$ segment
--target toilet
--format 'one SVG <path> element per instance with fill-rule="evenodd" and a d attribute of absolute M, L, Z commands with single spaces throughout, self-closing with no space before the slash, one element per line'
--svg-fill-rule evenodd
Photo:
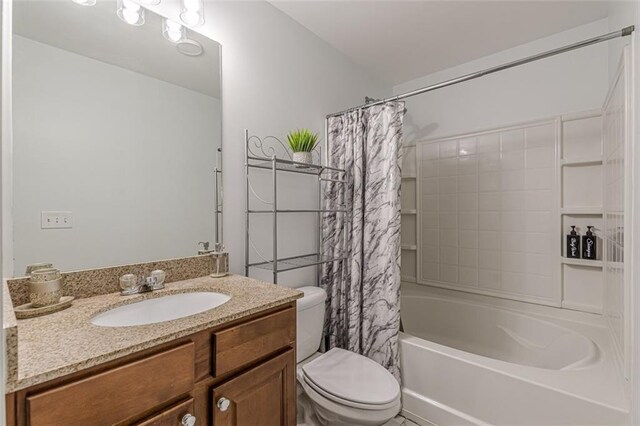
<path fill-rule="evenodd" d="M 324 319 L 326 292 L 318 287 L 302 287 L 297 290 L 304 291 L 304 297 L 297 301 L 297 361 L 298 425 L 382 425 L 396 416 L 401 409 L 400 387 L 396 379 L 383 367 L 369 358 L 343 349 L 334 348 L 324 353 L 317 352 L 321 342 Z"/>

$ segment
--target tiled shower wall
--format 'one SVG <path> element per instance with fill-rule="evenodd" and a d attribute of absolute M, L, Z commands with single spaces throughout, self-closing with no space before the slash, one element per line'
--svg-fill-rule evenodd
<path fill-rule="evenodd" d="M 420 212 L 420 260 L 418 282 L 456 289 L 463 289 L 524 300 L 552 302 L 560 300 L 560 289 L 554 276 L 557 272 L 554 260 L 560 253 L 554 238 L 557 233 L 557 208 L 555 203 L 557 134 L 555 120 L 469 135 L 459 138 L 438 140 L 419 144 Z"/>

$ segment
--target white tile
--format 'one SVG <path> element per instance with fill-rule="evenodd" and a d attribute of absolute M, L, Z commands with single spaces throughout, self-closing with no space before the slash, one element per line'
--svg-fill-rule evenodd
<path fill-rule="evenodd" d="M 422 231 L 422 245 L 439 245 L 439 238 L 440 230 L 436 229 L 431 229 L 423 228 Z"/>
<path fill-rule="evenodd" d="M 525 234 L 521 232 L 501 232 L 501 248 L 503 251 L 516 252 L 522 252 L 526 251 L 526 241 Z"/>
<path fill-rule="evenodd" d="M 458 252 L 459 260 L 459 266 L 475 267 L 479 266 L 478 265 L 478 249 L 472 249 L 460 248 Z"/>
<path fill-rule="evenodd" d="M 555 127 L 551 124 L 547 124 L 545 125 L 527 128 L 525 131 L 526 137 L 526 147 L 529 148 L 534 147 L 551 146 L 555 146 Z"/>
<path fill-rule="evenodd" d="M 439 265 L 436 263 L 423 263 L 421 272 L 423 280 L 434 280 L 436 281 L 440 279 L 439 272 Z"/>
<path fill-rule="evenodd" d="M 526 189 L 551 189 L 553 186 L 554 174 L 552 168 L 544 168 L 540 169 L 534 169 L 526 170 Z"/>
<path fill-rule="evenodd" d="M 502 272 L 502 281 L 501 286 L 503 290 L 513 293 L 523 294 L 523 290 L 526 284 L 526 274 L 509 272 Z"/>
<path fill-rule="evenodd" d="M 457 193 L 457 176 L 451 176 L 449 177 L 443 177 L 439 178 L 438 183 L 438 190 L 439 194 L 448 194 Z"/>
<path fill-rule="evenodd" d="M 445 195 L 439 195 L 438 198 L 439 207 L 439 211 L 444 212 L 453 212 L 457 211 L 457 198 L 456 194 L 449 194 Z"/>
<path fill-rule="evenodd" d="M 458 193 L 469 193 L 478 192 L 478 177 L 475 175 L 463 175 L 458 177 Z"/>
<path fill-rule="evenodd" d="M 553 297 L 553 281 L 550 276 L 532 275 L 527 275 L 525 278 L 525 286 L 522 290 L 523 294 L 546 298 L 550 298 Z"/>
<path fill-rule="evenodd" d="M 458 253 L 458 249 L 455 247 L 441 246 L 439 249 L 439 260 L 441 264 L 457 265 L 459 260 Z"/>
<path fill-rule="evenodd" d="M 433 246 L 429 245 L 430 246 L 422 246 L 421 253 L 423 262 L 428 262 L 437 263 L 440 261 L 439 254 L 439 249 L 437 246 Z"/>
<path fill-rule="evenodd" d="M 475 212 L 462 212 L 458 214 L 458 226 L 460 230 L 478 230 L 478 214 Z"/>
<path fill-rule="evenodd" d="M 526 193 L 523 191 L 512 191 L 508 192 L 503 192 L 501 195 L 501 209 L 504 211 L 521 211 L 525 209 L 525 201 Z"/>
<path fill-rule="evenodd" d="M 450 141 L 440 142 L 439 151 L 439 155 L 441 159 L 444 158 L 456 157 L 458 153 L 458 149 L 457 140 L 452 140 Z"/>
<path fill-rule="evenodd" d="M 478 209 L 481 211 L 497 211 L 501 209 L 501 192 L 480 192 L 478 200 Z"/>
<path fill-rule="evenodd" d="M 528 190 L 525 195 L 526 201 L 525 206 L 527 210 L 534 211 L 538 211 L 551 210 L 553 203 L 553 194 L 551 190 Z"/>
<path fill-rule="evenodd" d="M 552 276 L 552 260 L 550 254 L 528 254 L 526 261 L 526 272 L 530 274 L 534 274 L 548 276 Z"/>
<path fill-rule="evenodd" d="M 496 250 L 500 250 L 500 231 L 479 231 L 478 236 L 479 234 L 479 249 Z"/>
<path fill-rule="evenodd" d="M 487 172 L 496 171 L 500 170 L 501 164 L 501 159 L 500 153 L 497 152 L 493 153 L 488 153 L 482 154 L 478 156 L 478 170 L 481 172 Z"/>
<path fill-rule="evenodd" d="M 451 283 L 458 283 L 458 266 L 446 265 L 442 264 L 440 268 L 440 280 L 444 282 Z"/>
<path fill-rule="evenodd" d="M 466 138 L 458 140 L 458 148 L 460 156 L 472 155 L 476 154 L 476 146 L 477 142 L 475 137 L 470 138 Z"/>
<path fill-rule="evenodd" d="M 437 212 L 439 207 L 438 206 L 438 196 L 436 195 L 433 195 L 429 196 L 423 196 L 422 199 L 422 211 L 425 212 Z"/>
<path fill-rule="evenodd" d="M 421 190 L 422 194 L 425 195 L 436 195 L 438 192 L 438 178 L 429 178 L 425 179 L 422 179 Z"/>
<path fill-rule="evenodd" d="M 552 241 L 551 234 L 545 233 L 526 233 L 526 243 L 528 252 L 533 253 L 539 253 L 541 254 L 550 253 L 552 249 Z"/>
<path fill-rule="evenodd" d="M 526 214 L 523 212 L 501 212 L 501 230 L 505 231 L 518 232 L 518 231 L 522 232 L 525 230 L 525 226 Z"/>
<path fill-rule="evenodd" d="M 478 272 L 478 276 L 479 286 L 483 288 L 492 289 L 501 289 L 501 272 L 497 271 L 480 269 Z"/>
<path fill-rule="evenodd" d="M 442 246 L 457 247 L 458 243 L 458 230 L 440 230 L 439 237 L 439 245 Z"/>
<path fill-rule="evenodd" d="M 500 152 L 500 133 L 491 133 L 477 137 L 477 153 Z"/>
<path fill-rule="evenodd" d="M 458 194 L 458 211 L 478 211 L 478 194 L 474 193 L 465 193 L 463 194 Z"/>
<path fill-rule="evenodd" d="M 456 214 L 446 213 L 443 213 L 439 214 L 439 228 L 442 229 L 458 229 L 457 216 Z"/>
<path fill-rule="evenodd" d="M 555 153 L 553 145 L 548 147 L 532 148 L 526 149 L 526 168 L 530 169 L 533 168 L 549 168 L 554 166 L 555 162 Z"/>
<path fill-rule="evenodd" d="M 503 171 L 501 174 L 501 189 L 506 191 L 521 190 L 525 188 L 525 175 L 524 170 L 511 170 L 509 171 Z"/>
<path fill-rule="evenodd" d="M 465 230 L 460 232 L 459 233 L 459 247 L 464 248 L 478 248 L 478 244 L 479 236 L 478 232 L 473 230 Z"/>
<path fill-rule="evenodd" d="M 439 145 L 436 143 L 424 143 L 426 144 L 422 144 L 422 157 L 421 155 L 422 160 L 434 160 L 439 158 L 439 148 L 438 150 Z"/>
<path fill-rule="evenodd" d="M 421 174 L 422 177 L 425 178 L 434 177 L 438 176 L 438 160 L 429 160 L 425 161 L 422 161 Z"/>
<path fill-rule="evenodd" d="M 500 230 L 500 213 L 496 212 L 479 212 L 479 230 Z"/>
<path fill-rule="evenodd" d="M 458 161 L 458 175 L 476 175 L 478 170 L 478 163 L 476 155 L 470 155 L 468 156 L 460 157 Z"/>
<path fill-rule="evenodd" d="M 480 269 L 501 270 L 501 255 L 500 251 L 496 250 L 479 250 L 478 255 L 478 264 Z"/>
<path fill-rule="evenodd" d="M 524 253 L 508 252 L 503 251 L 501 258 L 501 268 L 503 272 L 524 273 L 526 270 L 526 260 L 527 254 Z"/>
<path fill-rule="evenodd" d="M 511 131 L 501 132 L 501 149 L 503 152 L 512 150 L 523 149 L 524 147 L 524 129 L 516 129 Z"/>
<path fill-rule="evenodd" d="M 542 211 L 536 212 L 527 211 L 526 214 L 526 223 L 525 230 L 533 232 L 549 232 L 549 233 L 553 230 L 553 226 L 551 213 L 547 211 L 546 212 Z"/>
<path fill-rule="evenodd" d="M 514 150 L 512 151 L 507 151 L 502 153 L 501 162 L 501 170 L 517 170 L 524 169 L 525 165 L 525 154 L 523 150 Z"/>
<path fill-rule="evenodd" d="M 501 188 L 501 176 L 499 172 L 491 172 L 489 173 L 480 173 L 478 179 L 478 187 L 479 191 L 499 191 Z"/>
<path fill-rule="evenodd" d="M 476 268 L 462 267 L 462 266 L 458 268 L 459 274 L 459 283 L 463 285 L 474 286 L 478 285 L 478 271 Z"/>
<path fill-rule="evenodd" d="M 449 176 L 455 176 L 457 173 L 457 166 L 458 158 L 448 158 L 439 160 L 438 165 L 438 174 L 440 177 Z"/>
<path fill-rule="evenodd" d="M 422 226 L 425 228 L 434 229 L 439 229 L 438 214 L 436 213 L 428 213 L 424 212 L 421 217 L 422 217 Z"/>

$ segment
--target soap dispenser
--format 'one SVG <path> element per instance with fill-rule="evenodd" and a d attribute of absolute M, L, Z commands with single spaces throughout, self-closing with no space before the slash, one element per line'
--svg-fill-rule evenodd
<path fill-rule="evenodd" d="M 593 226 L 587 226 L 587 230 L 586 235 L 582 236 L 582 259 L 596 260 L 596 237 L 592 231 Z"/>
<path fill-rule="evenodd" d="M 580 238 L 575 229 L 575 226 L 571 226 L 571 231 L 566 237 L 567 244 L 566 249 L 566 258 L 580 258 Z"/>

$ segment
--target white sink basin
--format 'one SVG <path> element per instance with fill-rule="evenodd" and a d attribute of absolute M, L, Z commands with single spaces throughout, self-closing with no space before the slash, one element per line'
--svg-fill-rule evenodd
<path fill-rule="evenodd" d="M 177 319 L 197 314 L 212 309 L 229 301 L 231 297 L 227 295 L 213 292 L 194 292 L 176 294 L 144 300 L 139 302 L 121 306 L 99 314 L 91 319 L 92 324 L 105 327 L 117 327 L 136 326 L 163 322 Z"/>

